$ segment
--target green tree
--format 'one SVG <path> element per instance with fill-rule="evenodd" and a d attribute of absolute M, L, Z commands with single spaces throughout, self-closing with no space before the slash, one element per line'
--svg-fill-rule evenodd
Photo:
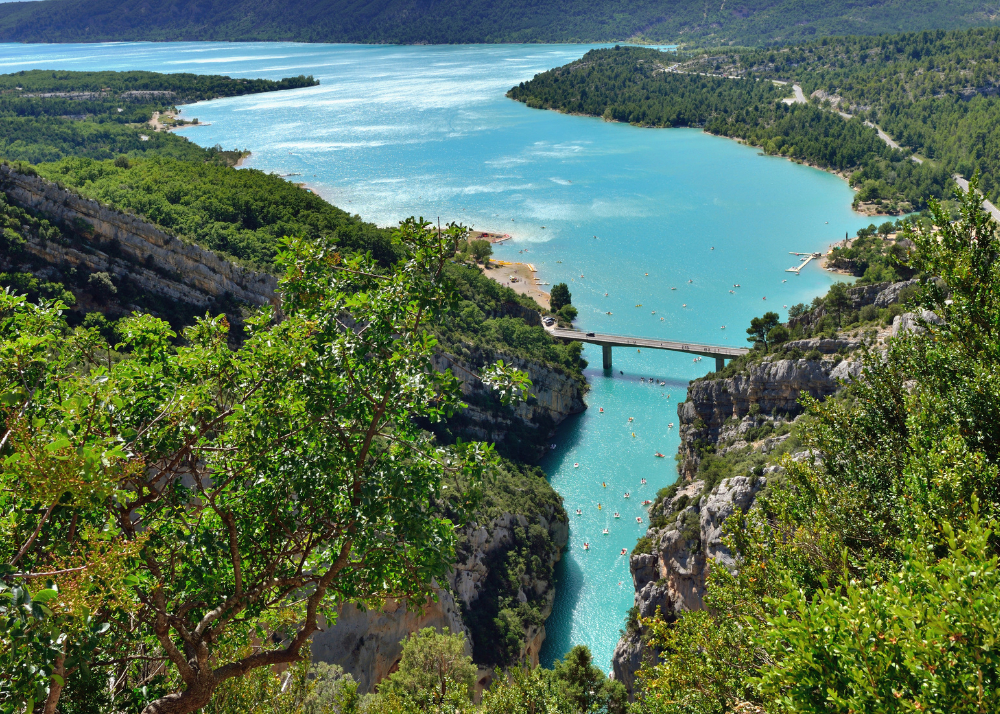
<path fill-rule="evenodd" d="M 463 229 L 451 227 L 441 235 L 411 218 L 393 236 L 406 259 L 387 271 L 366 255 L 346 257 L 326 242 L 292 238 L 279 258 L 286 271 L 281 283 L 282 320 L 265 308 L 247 320 L 247 337 L 240 350 L 229 349 L 225 318 L 204 318 L 184 332 L 184 346 L 176 348 L 167 323 L 137 314 L 118 321 L 118 353 L 92 328 L 69 331 L 57 304 L 34 305 L 5 291 L 0 295 L 0 418 L 4 423 L 0 500 L 5 527 L 0 536 L 4 583 L 49 572 L 62 594 L 44 604 L 54 613 L 74 614 L 80 633 L 89 626 L 85 613 L 106 610 L 113 626 L 101 644 L 80 650 L 121 667 L 163 666 L 169 675 L 145 704 L 146 714 L 192 712 L 204 707 L 221 684 L 256 670 L 300 661 L 321 613 L 333 623 L 338 601 L 349 600 L 375 604 L 391 596 L 421 601 L 453 560 L 454 523 L 434 515 L 444 494 L 459 518 L 477 501 L 484 471 L 495 462 L 491 448 L 478 442 L 443 448 L 418 427 L 418 420 L 437 421 L 460 407 L 457 381 L 432 367 L 436 343 L 426 330 L 453 302 L 442 272 Z M 499 365 L 488 376 L 492 384 L 523 381 L 523 376 Z M 132 646 L 109 652 L 113 636 L 132 637 Z M 50 694 L 63 679 L 41 660 L 35 671 L 52 672 Z M 257 643 L 249 652 L 235 646 L 250 639 Z M 295 617 L 276 619 L 276 613 L 291 610 Z"/>
<path fill-rule="evenodd" d="M 477 261 L 486 265 L 492 255 L 492 244 L 486 240 L 479 239 L 470 242 L 470 251 Z"/>
<path fill-rule="evenodd" d="M 446 627 L 440 634 L 432 628 L 425 628 L 412 634 L 402 642 L 403 647 L 399 667 L 379 688 L 379 695 L 386 698 L 399 697 L 423 710 L 432 707 L 439 709 L 446 704 L 470 704 L 477 671 L 471 657 L 465 654 L 466 644 L 464 633 L 451 634 Z"/>
<path fill-rule="evenodd" d="M 564 698 L 557 683 L 548 671 L 541 668 L 519 667 L 512 667 L 505 673 L 497 670 L 490 688 L 484 693 L 480 710 L 481 714 L 568 714 L 571 710 L 571 706 Z"/>
<path fill-rule="evenodd" d="M 624 714 L 627 708 L 628 700 L 626 690 L 620 682 L 609 680 L 599 668 L 593 665 L 592 656 L 588 648 L 583 645 L 576 645 L 562 659 L 555 662 L 552 675 L 565 699 L 576 712 L 605 712 L 609 714 Z"/>
<path fill-rule="evenodd" d="M 838 316 L 852 307 L 852 302 L 845 283 L 839 282 L 831 286 L 827 295 L 824 300 L 824 307 L 828 313 Z"/>
<path fill-rule="evenodd" d="M 769 333 L 780 324 L 780 320 L 779 315 L 775 312 L 767 312 L 761 317 L 752 318 L 750 327 L 746 331 L 749 336 L 746 341 L 768 347 Z"/>
<path fill-rule="evenodd" d="M 566 283 L 558 283 L 553 285 L 550 294 L 550 309 L 554 312 L 559 312 L 565 305 L 571 305 L 571 300 L 572 296 Z"/>

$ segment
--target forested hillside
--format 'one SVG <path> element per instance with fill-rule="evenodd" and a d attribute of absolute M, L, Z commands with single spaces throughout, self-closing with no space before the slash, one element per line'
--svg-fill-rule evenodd
<path fill-rule="evenodd" d="M 235 2 L 182 0 L 170 3 L 152 3 L 145 0 L 47 0 L 46 2 L 0 4 L 0 41 L 61 42 L 140 40 L 188 40 L 348 42 L 381 43 L 599 42 L 631 39 L 713 45 L 765 46 L 834 34 L 875 34 L 936 28 L 951 29 L 995 23 L 996 9 L 971 0 L 910 0 L 802 2 L 798 0 L 745 0 L 735 4 L 717 0 L 696 3 L 691 0 L 609 0 L 562 0 L 438 1 L 429 3 L 416 0 L 380 0 L 366 4 L 337 0 L 239 0 Z"/>
<path fill-rule="evenodd" d="M 511 90 L 508 96 L 533 106 L 594 115 L 644 126 L 699 126 L 712 133 L 737 138 L 774 153 L 846 173 L 859 192 L 856 200 L 895 213 L 925 207 L 927 197 L 947 197 L 952 173 L 969 177 L 980 171 L 984 193 L 995 200 L 1000 194 L 1000 139 L 996 131 L 1000 117 L 997 29 L 974 30 L 925 32 L 891 36 L 832 38 L 776 49 L 707 51 L 680 57 L 650 49 L 627 47 L 591 51 L 576 63 L 541 74 Z M 791 104 L 791 82 L 800 85 L 809 102 Z M 897 150 L 878 136 L 876 125 L 903 147 Z"/>
<path fill-rule="evenodd" d="M 225 76 L 142 72 L 87 72 L 35 70 L 0 75 L 0 157 L 31 162 L 56 161 L 67 156 L 83 156 L 103 160 L 126 154 L 154 154 L 182 159 L 233 163 L 240 157 L 239 152 L 224 152 L 218 148 L 205 150 L 184 139 L 165 132 L 152 132 L 147 124 L 155 112 L 166 112 L 178 105 L 207 99 L 305 87 L 319 83 L 311 77 L 286 78 L 279 81 L 233 79 Z"/>

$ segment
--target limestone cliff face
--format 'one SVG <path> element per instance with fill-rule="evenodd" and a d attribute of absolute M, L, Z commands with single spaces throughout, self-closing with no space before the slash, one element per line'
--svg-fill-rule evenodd
<path fill-rule="evenodd" d="M 548 555 L 549 567 L 559 560 L 568 538 L 568 525 L 563 512 L 554 509 L 530 518 L 522 514 L 505 513 L 484 526 L 474 523 L 463 530 L 455 564 L 449 574 L 446 587 L 436 587 L 436 600 L 429 600 L 423 607 L 407 609 L 406 604 L 392 600 L 380 609 L 363 611 L 350 603 L 344 606 L 334 626 L 314 635 L 312 652 L 314 660 L 338 664 L 354 677 L 362 691 L 371 692 L 380 681 L 393 671 L 401 655 L 401 641 L 410 633 L 426 627 L 466 633 L 467 654 L 472 655 L 474 643 L 471 633 L 463 619 L 462 611 L 474 609 L 490 575 L 487 564 L 493 554 L 510 546 L 514 527 L 526 528 L 533 521 L 549 531 L 553 546 Z M 530 571 L 522 576 L 520 595 L 543 601 L 542 621 L 550 615 L 555 594 L 553 583 Z M 538 654 L 545 637 L 544 626 L 531 626 L 525 633 L 525 643 L 521 656 L 538 665 Z M 488 686 L 492 670 L 484 667 L 479 673 L 479 688 Z"/>
<path fill-rule="evenodd" d="M 647 531 L 648 551 L 632 553 L 630 564 L 634 583 L 636 615 L 651 618 L 658 610 L 667 621 L 673 621 L 679 612 L 702 609 L 707 575 L 712 567 L 735 567 L 734 556 L 723 542 L 723 523 L 738 510 L 744 512 L 750 509 L 757 494 L 766 484 L 766 478 L 736 476 L 724 480 L 707 494 L 703 493 L 705 484 L 701 480 L 688 483 L 671 498 L 657 503 L 657 513 L 650 512 L 650 519 L 667 523 Z M 613 677 L 624 683 L 629 692 L 633 691 L 636 671 L 641 667 L 644 658 L 655 656 L 644 644 L 638 628 L 630 627 L 616 647 L 612 659 Z"/>
<path fill-rule="evenodd" d="M 56 265 L 82 266 L 91 272 L 105 271 L 114 276 L 128 277 L 145 290 L 182 302 L 205 307 L 215 298 L 227 295 L 251 304 L 262 305 L 273 301 L 278 281 L 273 275 L 239 266 L 201 247 L 187 243 L 138 217 L 117 211 L 63 189 L 44 179 L 19 173 L 9 166 L 0 164 L 0 187 L 13 202 L 44 213 L 68 227 L 79 240 L 77 244 L 63 244 L 50 241 L 31 240 L 26 247 L 32 255 L 44 262 Z"/>
<path fill-rule="evenodd" d="M 544 454 L 549 438 L 554 432 L 555 427 L 569 416 L 584 411 L 584 386 L 576 379 L 545 365 L 498 353 L 485 353 L 480 350 L 473 350 L 461 358 L 446 353 L 435 356 L 435 367 L 440 370 L 450 369 L 460 383 L 465 400 L 469 405 L 458 418 L 449 420 L 449 428 L 461 438 L 488 441 L 504 446 L 515 439 L 519 440 L 516 448 L 522 458 L 539 458 Z M 529 398 L 515 407 L 504 407 L 497 402 L 477 375 L 479 370 L 497 359 L 501 359 L 507 364 L 528 373 L 533 385 Z"/>
<path fill-rule="evenodd" d="M 730 451 L 751 449 L 766 455 L 788 440 L 788 423 L 803 410 L 797 401 L 804 392 L 820 400 L 830 396 L 857 373 L 859 362 L 850 360 L 766 360 L 749 366 L 745 372 L 723 379 L 697 381 L 689 385 L 687 400 L 678 405 L 681 442 L 680 481 L 681 487 L 669 498 L 655 501 L 650 512 L 650 528 L 630 562 L 635 590 L 635 606 L 638 617 L 654 616 L 658 608 L 669 622 L 681 612 L 703 608 L 707 577 L 712 567 L 733 567 L 736 559 L 723 542 L 725 520 L 737 511 L 748 512 L 775 467 L 769 467 L 763 475 L 733 474 L 709 490 L 698 477 L 701 447 L 712 446 L 720 456 Z M 619 642 L 612 658 L 613 676 L 633 691 L 635 674 L 644 662 L 657 656 L 645 646 L 640 630 L 633 622 Z M 831 353 L 860 346 L 848 340 L 815 340 L 799 347 Z M 754 437 L 765 427 L 766 438 Z"/>
<path fill-rule="evenodd" d="M 402 650 L 400 642 L 412 632 L 428 627 L 437 629 L 448 628 L 452 633 L 465 632 L 467 639 L 466 653 L 471 655 L 471 639 L 462 619 L 460 610 L 449 590 L 438 587 L 436 591 L 437 600 L 430 599 L 421 609 L 407 609 L 406 602 L 391 600 L 378 610 L 361 610 L 353 604 L 344 604 L 334 625 L 315 634 L 312 641 L 312 660 L 339 664 L 358 681 L 360 691 L 371 692 L 376 684 L 390 674 L 398 663 Z"/>
<path fill-rule="evenodd" d="M 678 406 L 681 463 L 680 470 L 682 479 L 689 480 L 695 477 L 699 461 L 698 444 L 715 443 L 725 422 L 733 418 L 742 419 L 749 413 L 752 405 L 757 405 L 761 414 L 777 413 L 793 416 L 801 412 L 802 407 L 798 403 L 799 396 L 805 392 L 818 399 L 823 399 L 838 391 L 840 373 L 834 373 L 838 366 L 831 360 L 801 360 L 766 361 L 750 365 L 747 372 L 725 379 L 695 382 L 689 386 L 687 400 Z"/>

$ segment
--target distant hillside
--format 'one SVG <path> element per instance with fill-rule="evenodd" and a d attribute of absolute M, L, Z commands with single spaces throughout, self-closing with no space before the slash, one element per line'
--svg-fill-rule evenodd
<path fill-rule="evenodd" d="M 429 43 L 549 42 L 633 40 L 703 44 L 771 45 L 825 35 L 846 34 L 875 34 L 930 29 L 952 29 L 997 23 L 1000 15 L 978 0 L 681 0 L 366 0 L 168 0 L 50 0 L 0 4 L 0 41 L 37 42 L 85 42 L 119 40 L 189 40 Z"/>

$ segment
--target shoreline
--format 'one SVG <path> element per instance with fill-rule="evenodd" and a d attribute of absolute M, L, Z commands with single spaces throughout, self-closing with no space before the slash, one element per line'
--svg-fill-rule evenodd
<path fill-rule="evenodd" d="M 504 286 L 512 289 L 519 294 L 529 296 L 546 310 L 550 309 L 549 299 L 550 295 L 541 288 L 542 283 L 537 276 L 537 270 L 533 264 L 498 260 L 491 260 L 496 267 L 484 270 L 485 276 Z"/>

